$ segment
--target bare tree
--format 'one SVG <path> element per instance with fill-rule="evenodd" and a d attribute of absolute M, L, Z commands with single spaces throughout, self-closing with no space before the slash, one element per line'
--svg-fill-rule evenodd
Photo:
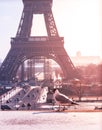
<path fill-rule="evenodd" d="M 81 101 L 81 97 L 82 98 L 86 88 L 84 84 L 82 84 L 82 82 L 78 79 L 74 79 L 76 80 L 73 80 L 72 84 L 73 82 L 73 86 L 72 86 L 74 94 L 78 96 L 79 100 L 80 101 Z"/>

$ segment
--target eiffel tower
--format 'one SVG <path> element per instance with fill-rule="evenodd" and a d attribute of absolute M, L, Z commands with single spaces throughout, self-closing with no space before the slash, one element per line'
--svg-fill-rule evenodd
<path fill-rule="evenodd" d="M 80 77 L 76 69 L 66 51 L 64 48 L 64 38 L 59 36 L 55 22 L 52 11 L 52 6 L 53 0 L 22 0 L 24 5 L 24 6 L 21 18 L 17 32 L 16 37 L 11 39 L 11 47 L 5 59 L 0 68 L 0 81 L 12 81 L 16 74 L 19 67 L 25 60 L 38 57 L 44 57 L 52 59 L 58 63 L 62 70 L 65 78 L 67 79 L 78 78 Z M 45 24 L 47 35 L 48 36 L 31 36 L 31 31 L 33 19 L 33 15 L 43 14 L 44 20 L 45 20 Z"/>

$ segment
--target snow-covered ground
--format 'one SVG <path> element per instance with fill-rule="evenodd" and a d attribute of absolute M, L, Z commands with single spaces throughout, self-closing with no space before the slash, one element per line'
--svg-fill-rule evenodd
<path fill-rule="evenodd" d="M 45 110 L 47 111 L 0 111 L 0 130 L 102 130 L 102 112 L 56 112 L 49 110 Z"/>

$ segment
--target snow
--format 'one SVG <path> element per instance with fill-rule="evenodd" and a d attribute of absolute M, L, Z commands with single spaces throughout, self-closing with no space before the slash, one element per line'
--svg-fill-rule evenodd
<path fill-rule="evenodd" d="M 0 111 L 0 130 L 102 130 L 102 112 L 56 112 L 48 110 L 46 111 Z"/>

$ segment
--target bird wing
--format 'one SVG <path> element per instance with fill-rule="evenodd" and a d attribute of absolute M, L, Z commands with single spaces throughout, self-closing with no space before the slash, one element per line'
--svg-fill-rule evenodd
<path fill-rule="evenodd" d="M 57 94 L 55 98 L 56 100 L 57 101 L 61 103 L 72 103 L 73 101 L 66 96 L 62 94 L 58 94 L 58 96 Z"/>

